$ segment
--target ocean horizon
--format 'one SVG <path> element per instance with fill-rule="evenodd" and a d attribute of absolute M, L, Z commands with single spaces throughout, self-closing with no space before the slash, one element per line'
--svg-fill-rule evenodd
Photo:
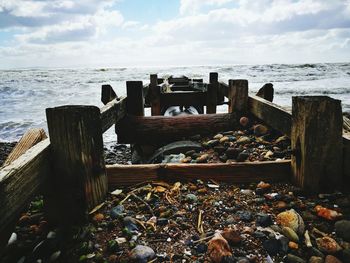
<path fill-rule="evenodd" d="M 279 105 L 289 108 L 291 107 L 292 96 L 315 95 L 326 95 L 342 101 L 343 112 L 350 112 L 350 62 L 337 63 L 291 64 L 246 64 L 211 66 L 183 66 L 161 67 L 141 67 L 55 68 L 36 68 L 6 69 L 0 70 L 0 102 L 2 106 L 0 110 L 0 141 L 5 142 L 17 141 L 27 129 L 35 127 L 46 128 L 45 108 L 63 105 L 90 105 L 103 106 L 100 100 L 102 84 L 111 84 L 118 96 L 126 95 L 126 80 L 140 80 L 148 84 L 150 74 L 157 74 L 162 77 L 184 75 L 190 78 L 202 78 L 207 82 L 210 72 L 219 72 L 219 80 L 227 83 L 229 79 L 248 79 L 250 94 L 254 94 L 266 83 L 273 83 L 275 91 L 274 102 Z M 112 141 L 116 138 L 112 129 L 105 134 L 105 141 Z M 217 112 L 225 112 L 227 107 L 221 105 Z"/>

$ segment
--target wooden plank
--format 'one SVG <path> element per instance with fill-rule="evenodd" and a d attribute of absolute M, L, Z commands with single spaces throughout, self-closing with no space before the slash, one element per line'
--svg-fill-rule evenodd
<path fill-rule="evenodd" d="M 101 117 L 102 132 L 104 132 L 108 130 L 111 126 L 115 124 L 119 121 L 125 116 L 126 112 L 126 102 L 127 98 L 123 97 L 116 99 L 114 99 L 108 103 L 100 109 Z"/>
<path fill-rule="evenodd" d="M 344 191 L 348 191 L 349 190 L 348 187 L 350 184 L 350 134 L 343 134 L 343 181 L 344 179 L 343 188 Z"/>
<path fill-rule="evenodd" d="M 127 88 L 127 113 L 130 114 L 138 116 L 144 116 L 144 102 L 143 89 L 143 85 L 142 81 L 128 81 L 126 82 Z"/>
<path fill-rule="evenodd" d="M 153 116 L 157 116 L 161 115 L 161 111 L 160 92 L 160 86 L 158 86 L 158 78 L 157 74 L 151 74 L 150 77 L 150 85 L 149 87 L 150 91 L 151 111 L 151 115 Z"/>
<path fill-rule="evenodd" d="M 291 146 L 295 153 L 292 157 L 292 161 L 293 181 L 299 186 L 312 192 L 327 191 L 331 191 L 338 188 L 342 183 L 342 179 L 343 151 L 341 150 L 343 146 L 342 131 L 343 122 L 341 104 L 341 100 L 336 100 L 326 96 L 301 96 L 292 98 L 292 121 Z"/>
<path fill-rule="evenodd" d="M 229 94 L 229 85 L 223 82 L 219 82 L 219 87 L 220 93 L 224 95 L 224 96 L 228 98 Z"/>
<path fill-rule="evenodd" d="M 248 99 L 248 108 L 251 113 L 255 116 L 260 119 L 268 125 L 277 130 L 289 136 L 291 135 L 291 113 L 278 105 L 268 101 L 260 97 L 251 95 Z"/>
<path fill-rule="evenodd" d="M 7 242 L 20 215 L 35 195 L 37 195 L 42 188 L 46 181 L 47 175 L 51 173 L 50 160 L 50 143 L 49 139 L 45 139 L 34 146 L 27 151 L 17 159 L 10 164 L 0 169 L 0 252 L 1 256 L 1 250 Z"/>
<path fill-rule="evenodd" d="M 273 84 L 271 83 L 265 83 L 262 88 L 260 88 L 256 95 L 257 96 L 262 98 L 271 102 L 273 101 L 274 93 Z"/>
<path fill-rule="evenodd" d="M 228 95 L 230 103 L 229 106 L 229 111 L 230 113 L 235 112 L 241 115 L 245 115 L 247 113 L 248 109 L 248 81 L 243 79 L 238 79 L 236 80 L 229 80 L 229 93 Z"/>
<path fill-rule="evenodd" d="M 170 117 L 161 116 L 143 117 L 128 115 L 120 121 L 119 125 L 116 125 L 116 132 L 118 135 L 118 143 L 152 143 L 169 142 L 182 139 L 182 138 L 200 134 L 206 135 L 207 134 L 211 134 L 215 132 L 231 130 L 238 127 L 238 120 L 235 114 L 207 114 L 203 115 L 194 115 Z"/>
<path fill-rule="evenodd" d="M 102 85 L 101 92 L 101 102 L 106 105 L 109 102 L 116 98 L 117 98 L 117 96 L 111 85 L 107 84 L 106 85 Z"/>
<path fill-rule="evenodd" d="M 248 162 L 229 164 L 222 163 L 214 164 L 158 164 L 136 165 L 107 165 L 106 169 L 109 180 L 109 187 L 112 188 L 120 186 L 130 185 L 146 181 L 157 180 L 182 181 L 190 181 L 198 179 L 205 180 L 214 179 L 221 182 L 234 183 L 242 183 L 257 182 L 262 180 L 270 182 L 279 182 L 288 181 L 290 178 L 290 163 L 289 159 L 284 161 L 272 162 Z"/>
<path fill-rule="evenodd" d="M 8 165 L 12 162 L 18 158 L 34 145 L 47 138 L 46 134 L 44 130 L 40 128 L 33 128 L 31 129 L 30 129 L 24 134 L 16 145 L 8 156 L 3 165 L 4 166 Z"/>
<path fill-rule="evenodd" d="M 162 107 L 177 106 L 181 105 L 184 106 L 199 106 L 206 105 L 206 93 L 202 92 L 183 91 L 181 92 L 161 93 L 160 96 L 161 103 Z"/>
<path fill-rule="evenodd" d="M 94 207 L 102 202 L 107 192 L 107 179 L 105 171 L 101 122 L 100 109 L 94 106 L 61 106 L 63 107 L 50 108 L 46 109 L 46 113 L 49 132 L 51 143 L 51 150 L 53 163 L 54 173 L 49 176 L 50 185 L 46 198 L 48 205 L 49 212 L 48 216 L 51 221 L 59 223 L 65 226 L 80 223 L 86 219 L 87 212 Z"/>

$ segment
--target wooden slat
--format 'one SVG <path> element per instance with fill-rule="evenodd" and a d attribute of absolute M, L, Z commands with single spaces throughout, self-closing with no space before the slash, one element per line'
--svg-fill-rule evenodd
<path fill-rule="evenodd" d="M 268 125 L 277 130 L 289 136 L 291 135 L 291 113 L 278 105 L 268 101 L 260 97 L 251 95 L 248 99 L 248 103 L 249 111 L 258 118 L 260 119 Z"/>
<path fill-rule="evenodd" d="M 229 94 L 229 85 L 223 82 L 219 82 L 219 89 L 221 94 L 228 98 Z"/>
<path fill-rule="evenodd" d="M 343 177 L 344 181 L 343 186 L 344 186 L 344 190 L 347 191 L 349 190 L 348 187 L 350 183 L 350 134 L 343 134 Z"/>
<path fill-rule="evenodd" d="M 94 106 L 87 106 L 72 105 L 46 109 L 47 122 L 51 144 L 51 153 L 54 172 L 49 175 L 50 188 L 46 196 L 49 220 L 66 226 L 80 223 L 86 219 L 87 212 L 94 207 L 102 202 L 107 192 L 107 178 L 105 172 L 105 168 L 100 109 Z M 69 217 L 65 216 L 69 213 Z"/>
<path fill-rule="evenodd" d="M 181 105 L 185 106 L 200 105 L 206 105 L 206 93 L 202 92 L 201 92 L 182 91 L 184 92 L 179 92 L 161 93 L 160 96 L 161 105 L 164 106 L 177 106 Z"/>
<path fill-rule="evenodd" d="M 112 125 L 116 123 L 124 117 L 126 113 L 126 98 L 124 97 L 120 97 L 122 98 L 115 99 L 111 101 L 104 106 L 100 109 L 101 115 L 102 128 L 102 132 L 104 132 L 108 130 Z"/>
<path fill-rule="evenodd" d="M 107 84 L 106 85 L 102 85 L 101 90 L 101 102 L 106 105 L 109 102 L 116 98 L 117 96 L 111 85 Z"/>
<path fill-rule="evenodd" d="M 232 130 L 238 127 L 238 120 L 235 114 L 207 114 L 203 115 L 194 115 L 170 117 L 160 116 L 145 117 L 128 115 L 120 121 L 116 127 L 116 132 L 118 135 L 118 143 L 154 143 L 167 142 L 184 139 L 183 138 L 199 134 L 206 135 L 211 134 L 215 132 Z"/>
<path fill-rule="evenodd" d="M 257 182 L 263 180 L 270 182 L 280 182 L 290 180 L 290 163 L 289 159 L 284 161 L 272 162 L 248 162 L 229 164 L 222 163 L 216 164 L 159 164 L 137 165 L 107 165 L 106 168 L 108 179 L 108 183 L 110 188 L 130 185 L 146 181 L 155 180 L 182 181 L 199 179 L 204 180 L 214 179 L 221 182 L 234 183 L 240 183 Z"/>
<path fill-rule="evenodd" d="M 0 169 L 0 246 L 0 250 L 6 243 L 20 214 L 25 208 L 33 197 L 34 195 L 38 194 L 44 184 L 48 174 L 51 172 L 50 167 L 50 161 L 49 150 L 50 144 L 49 139 L 45 139 L 34 146 L 10 164 Z"/>
<path fill-rule="evenodd" d="M 3 165 L 4 166 L 8 165 L 12 162 L 18 158 L 33 146 L 47 138 L 47 137 L 44 130 L 39 128 L 33 128 L 31 129 L 30 129 L 24 134 L 16 145 L 8 156 Z"/>

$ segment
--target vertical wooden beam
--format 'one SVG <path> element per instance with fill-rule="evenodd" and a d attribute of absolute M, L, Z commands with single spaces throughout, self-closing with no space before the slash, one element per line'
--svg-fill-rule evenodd
<path fill-rule="evenodd" d="M 273 101 L 274 93 L 273 84 L 271 83 L 267 83 L 262 86 L 264 87 L 261 87 L 256 95 L 257 96 L 265 99 L 271 102 Z"/>
<path fill-rule="evenodd" d="M 126 82 L 127 90 L 127 113 L 133 115 L 140 116 L 144 116 L 144 104 L 143 89 L 143 85 L 142 81 L 128 81 Z"/>
<path fill-rule="evenodd" d="M 51 149 L 54 173 L 50 175 L 48 189 L 46 197 L 48 212 L 50 219 L 64 225 L 79 223 L 85 220 L 88 211 L 98 204 L 102 202 L 107 192 L 107 179 L 105 169 L 102 132 L 101 126 L 100 109 L 94 106 L 61 106 L 63 107 L 51 108 L 46 109 L 46 114 L 51 145 Z"/>
<path fill-rule="evenodd" d="M 342 177 L 343 144 L 342 133 L 342 118 L 341 101 L 330 98 L 326 96 L 304 96 L 300 97 L 293 97 L 292 102 L 292 131 L 291 136 L 292 148 L 295 154 L 292 157 L 292 163 L 293 179 L 296 184 L 303 188 L 313 192 L 328 190 L 334 190 L 337 186 L 341 185 Z"/>
<path fill-rule="evenodd" d="M 229 113 L 236 112 L 239 114 L 246 114 L 248 110 L 248 81 L 243 79 L 239 79 L 235 80 L 229 80 L 229 88 L 228 97 L 230 102 L 229 105 Z"/>
<path fill-rule="evenodd" d="M 106 85 L 102 85 L 101 92 L 101 102 L 105 105 L 109 102 L 117 97 L 117 96 L 111 85 L 107 84 Z"/>
<path fill-rule="evenodd" d="M 216 108 L 218 100 L 218 73 L 211 72 L 209 76 L 209 83 L 207 91 L 206 113 L 209 114 L 215 114 L 216 112 Z"/>
<path fill-rule="evenodd" d="M 151 74 L 150 77 L 150 83 L 151 101 L 151 115 L 154 116 L 161 115 L 160 93 L 160 86 L 158 86 L 158 78 L 157 74 Z"/>
<path fill-rule="evenodd" d="M 217 86 L 216 88 L 217 92 L 217 97 L 216 95 L 217 100 L 217 104 L 220 103 L 222 103 L 224 100 L 224 93 L 219 87 L 218 77 L 218 73 L 216 72 L 212 72 L 210 73 L 209 74 L 209 84 L 213 84 Z"/>

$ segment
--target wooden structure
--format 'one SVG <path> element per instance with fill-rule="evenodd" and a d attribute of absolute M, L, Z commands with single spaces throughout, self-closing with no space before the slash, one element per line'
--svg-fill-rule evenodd
<path fill-rule="evenodd" d="M 101 109 L 91 106 L 65 106 L 47 109 L 47 119 L 50 139 L 46 139 L 31 148 L 18 158 L 0 169 L 0 248 L 3 248 L 19 215 L 34 195 L 41 193 L 45 195 L 45 201 L 50 217 L 58 223 L 63 225 L 67 223 L 63 217 L 68 213 L 71 220 L 76 223 L 83 221 L 91 208 L 103 201 L 109 187 L 115 187 L 153 180 L 174 180 L 211 179 L 235 183 L 265 180 L 270 181 L 283 181 L 292 179 L 299 185 L 316 191 L 323 190 L 322 180 L 334 181 L 333 187 L 341 186 L 342 181 L 349 180 L 350 148 L 350 136 L 342 131 L 340 102 L 326 97 L 298 97 L 293 99 L 293 111 L 290 112 L 273 103 L 273 89 L 271 84 L 263 86 L 256 96 L 248 95 L 248 82 L 244 80 L 230 80 L 228 84 L 220 82 L 216 72 L 209 74 L 209 83 L 205 83 L 201 80 L 192 80 L 185 77 L 165 80 L 155 75 L 150 75 L 150 85 L 144 85 L 139 81 L 127 81 L 127 97 L 118 97 L 111 86 L 103 84 L 101 101 L 105 104 Z M 245 162 L 232 164 L 159 164 L 137 165 L 105 165 L 103 157 L 103 143 L 102 134 L 114 124 L 120 143 L 162 143 L 199 133 L 206 134 L 235 127 L 240 117 L 246 114 L 252 114 L 273 128 L 291 137 L 294 155 L 292 160 L 256 163 Z M 206 108 L 206 115 L 182 117 L 170 117 L 160 116 L 164 108 L 173 105 L 189 106 L 194 105 L 202 109 Z M 229 113 L 216 114 L 216 107 L 223 104 L 229 104 Z M 144 117 L 144 107 L 151 107 L 152 117 Z M 168 85 L 172 85 L 172 92 L 161 92 Z"/>

